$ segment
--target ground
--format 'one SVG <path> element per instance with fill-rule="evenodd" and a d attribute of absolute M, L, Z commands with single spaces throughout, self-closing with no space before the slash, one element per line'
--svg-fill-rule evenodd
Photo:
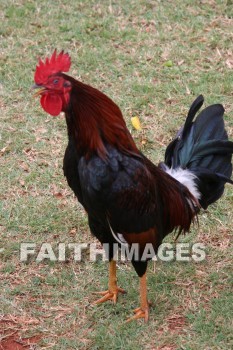
<path fill-rule="evenodd" d="M 163 159 L 165 148 L 183 122 L 189 106 L 196 96 L 202 93 L 206 98 L 205 106 L 212 103 L 222 103 L 226 111 L 225 121 L 229 136 L 233 139 L 232 71 L 233 66 L 232 23 L 233 10 L 231 1 L 143 1 L 80 1 L 68 0 L 59 1 L 1 0 L 1 50 L 0 95 L 1 114 L 0 155 L 1 168 L 0 187 L 0 234 L 1 328 L 0 349 L 86 349 L 165 350 L 230 349 L 232 345 L 232 290 L 230 286 L 232 255 L 231 250 L 233 189 L 227 184 L 223 198 L 199 216 L 199 222 L 186 237 L 181 237 L 182 242 L 205 243 L 207 256 L 204 262 L 151 262 L 148 272 L 149 298 L 153 304 L 149 325 L 140 321 L 125 325 L 124 321 L 138 305 L 138 278 L 128 262 L 118 264 L 119 285 L 128 291 L 115 306 L 110 303 L 96 307 L 90 306 L 96 297 L 93 293 L 107 287 L 107 263 L 100 261 L 91 264 L 86 254 L 81 262 L 76 262 L 69 253 L 65 261 L 50 261 L 36 262 L 34 254 L 27 262 L 20 262 L 20 243 L 35 243 L 37 253 L 43 243 L 50 242 L 56 255 L 59 243 L 96 242 L 89 232 L 86 215 L 67 186 L 62 171 L 62 160 L 67 140 L 64 116 L 52 118 L 42 110 L 37 99 L 32 98 L 31 87 L 38 57 L 50 55 L 55 48 L 67 50 L 72 58 L 71 75 L 105 92 L 120 106 L 135 140 L 142 151 L 156 164 Z M 134 130 L 130 121 L 131 116 L 139 116 L 142 127 L 141 131 Z M 176 235 L 171 235 L 166 242 L 173 242 Z"/>

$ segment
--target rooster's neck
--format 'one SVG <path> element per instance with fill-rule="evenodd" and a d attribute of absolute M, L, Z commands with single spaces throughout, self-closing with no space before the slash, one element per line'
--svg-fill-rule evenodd
<path fill-rule="evenodd" d="M 121 112 L 118 106 L 109 98 L 98 90 L 72 79 L 72 86 L 73 86 L 70 97 L 69 107 L 66 113 L 66 118 L 68 130 L 68 136 L 76 143 L 77 151 L 83 155 L 89 156 L 92 154 L 97 154 L 102 158 L 107 158 L 107 151 L 105 145 L 108 144 L 116 148 L 125 153 L 136 154 L 140 154 L 127 128 Z"/>

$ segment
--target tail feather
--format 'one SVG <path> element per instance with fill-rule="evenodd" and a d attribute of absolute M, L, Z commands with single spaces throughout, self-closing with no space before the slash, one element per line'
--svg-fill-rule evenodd
<path fill-rule="evenodd" d="M 178 150 L 182 148 L 185 139 L 187 134 L 189 133 L 191 128 L 193 124 L 193 120 L 198 110 L 200 109 L 204 102 L 204 97 L 201 95 L 199 95 L 192 104 L 190 108 L 184 125 L 178 132 L 175 139 L 169 144 L 166 150 L 165 157 L 165 163 L 170 167 L 172 166 L 172 162 L 176 164 L 179 160 L 175 158 L 178 153 Z"/>
<path fill-rule="evenodd" d="M 193 103 L 190 108 L 184 127 L 180 129 L 175 139 L 168 145 L 165 155 L 165 164 L 172 169 L 186 169 L 196 176 L 194 180 L 198 189 L 201 194 L 199 201 L 202 207 L 206 208 L 212 203 L 219 199 L 223 193 L 225 183 L 229 183 L 233 184 L 233 182 L 230 178 L 232 174 L 232 166 L 231 162 L 233 150 L 233 142 L 229 141 L 227 133 L 225 129 L 223 117 L 224 113 L 224 109 L 222 105 L 218 104 L 212 105 L 206 108 L 194 119 L 197 112 L 205 101 L 201 94 Z"/>
<path fill-rule="evenodd" d="M 213 138 L 217 140 L 225 139 L 227 136 L 226 132 L 224 128 L 224 120 L 223 122 L 224 109 L 222 105 L 220 104 L 216 104 L 207 107 L 200 113 L 196 119 L 194 136 L 196 141 L 202 140 L 201 141 L 213 139 Z M 203 130 L 205 130 L 204 134 Z"/>
<path fill-rule="evenodd" d="M 198 111 L 202 106 L 204 102 L 204 98 L 203 95 L 199 95 L 194 101 L 191 106 L 188 113 L 183 129 L 182 136 L 183 140 L 184 139 L 190 130 L 192 126 L 193 123 L 192 123 L 195 116 Z"/>
<path fill-rule="evenodd" d="M 233 150 L 233 142 L 229 141 L 222 141 L 208 140 L 204 142 L 195 143 L 193 148 L 192 153 L 191 159 L 187 162 L 187 167 L 192 168 L 192 164 L 197 164 L 201 166 L 201 164 L 206 162 L 205 157 L 211 156 L 213 160 L 215 155 L 223 155 L 223 156 L 232 152 Z"/>

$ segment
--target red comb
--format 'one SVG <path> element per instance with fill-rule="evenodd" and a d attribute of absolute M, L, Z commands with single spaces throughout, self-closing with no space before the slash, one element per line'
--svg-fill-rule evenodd
<path fill-rule="evenodd" d="M 56 48 L 50 58 L 46 58 L 44 62 L 40 59 L 38 64 L 36 67 L 36 69 L 34 77 L 35 83 L 39 85 L 44 84 L 46 83 L 49 76 L 56 73 L 63 72 L 68 72 L 70 68 L 71 64 L 71 59 L 68 53 L 64 53 L 64 51 L 61 51 L 58 55 L 56 50 Z"/>

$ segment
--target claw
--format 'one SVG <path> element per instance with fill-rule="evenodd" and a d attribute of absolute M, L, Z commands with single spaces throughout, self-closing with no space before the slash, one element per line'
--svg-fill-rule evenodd
<path fill-rule="evenodd" d="M 143 309 L 141 307 L 137 308 L 133 311 L 135 314 L 135 315 L 131 317 L 126 320 L 127 323 L 137 319 L 144 318 L 145 322 L 147 323 L 149 319 L 149 305 L 147 308 Z"/>
<path fill-rule="evenodd" d="M 133 310 L 134 316 L 130 317 L 126 320 L 126 322 L 130 322 L 137 319 L 142 318 L 144 318 L 145 322 L 147 323 L 149 319 L 149 309 L 152 304 L 151 302 L 147 301 L 147 303 L 145 307 L 139 307 Z"/>
<path fill-rule="evenodd" d="M 114 302 L 112 303 L 116 304 L 117 300 L 118 294 L 119 293 L 125 294 L 127 292 L 124 289 L 117 287 L 115 291 L 113 291 L 113 292 L 109 290 L 101 292 L 96 292 L 93 294 L 97 294 L 102 295 L 102 298 L 101 298 L 94 302 L 92 303 L 95 305 L 108 301 L 109 300 Z"/>

